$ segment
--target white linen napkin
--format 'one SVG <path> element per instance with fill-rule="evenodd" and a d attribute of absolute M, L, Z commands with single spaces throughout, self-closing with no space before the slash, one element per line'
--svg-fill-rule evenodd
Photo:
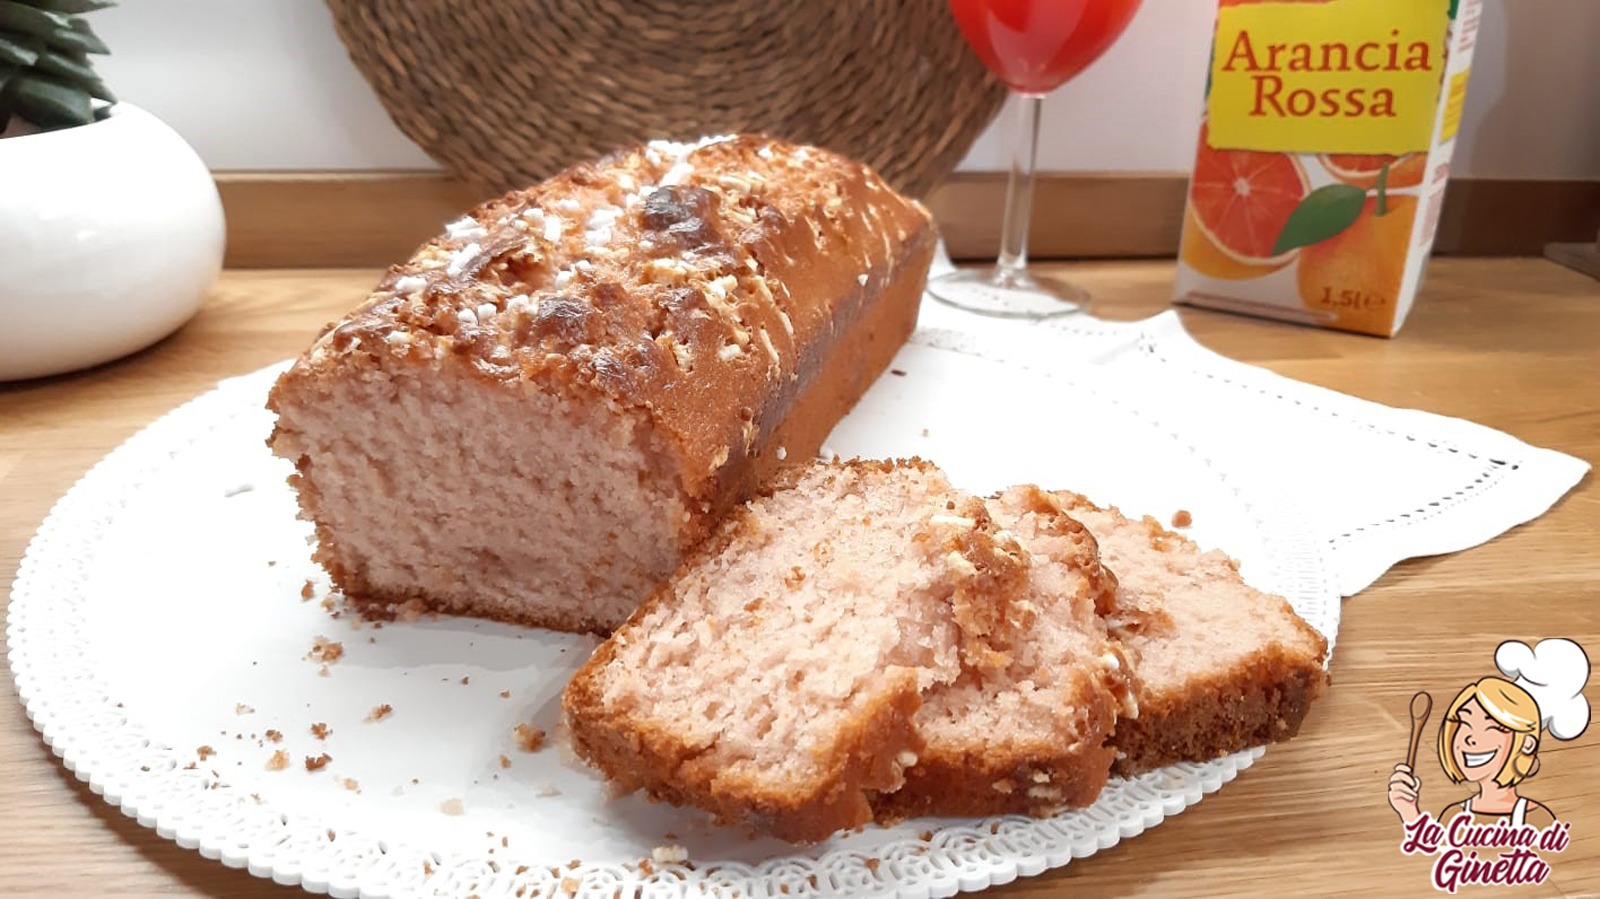
<path fill-rule="evenodd" d="M 1003 341 L 1010 361 L 1047 368 L 1092 366 L 1115 380 L 1123 396 L 1132 391 L 1155 419 L 1172 423 L 1177 432 L 1246 464 L 1265 481 L 1294 499 L 1326 546 L 1341 594 L 1350 596 L 1369 586 L 1399 560 L 1468 549 L 1541 515 L 1583 478 L 1590 464 L 1566 454 L 1531 446 L 1505 433 L 1464 420 L 1411 409 L 1397 409 L 1297 381 L 1218 355 L 1192 340 L 1172 310 L 1137 322 L 1105 322 L 1081 314 L 1035 324 L 973 315 L 925 298 L 918 325 L 972 335 L 974 353 Z M 1349 459 L 1381 460 L 1381 464 L 1349 465 Z M 950 268 L 942 252 L 933 273 Z"/>

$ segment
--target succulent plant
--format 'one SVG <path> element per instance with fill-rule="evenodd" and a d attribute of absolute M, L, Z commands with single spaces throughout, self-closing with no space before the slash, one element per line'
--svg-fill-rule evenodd
<path fill-rule="evenodd" d="M 115 5 L 114 0 L 0 0 L 0 130 L 14 115 L 42 129 L 56 128 L 89 123 L 98 116 L 93 99 L 115 102 L 114 97 L 92 68 L 88 54 L 108 54 L 109 48 L 97 37 L 80 14 Z"/>

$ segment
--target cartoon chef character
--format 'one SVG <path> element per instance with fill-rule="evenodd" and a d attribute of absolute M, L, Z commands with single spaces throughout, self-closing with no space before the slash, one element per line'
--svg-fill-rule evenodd
<path fill-rule="evenodd" d="M 1545 639 L 1532 648 L 1521 642 L 1507 641 L 1498 646 L 1494 660 L 1503 677 L 1487 676 L 1464 687 L 1447 707 L 1439 730 L 1437 746 L 1441 768 L 1452 783 L 1472 783 L 1478 792 L 1445 808 L 1436 819 L 1447 823 L 1459 814 L 1472 815 L 1474 823 L 1489 824 L 1504 820 L 1514 827 L 1526 824 L 1543 829 L 1556 821 L 1553 812 L 1544 804 L 1520 794 L 1518 786 L 1538 772 L 1540 743 L 1545 735 L 1566 742 L 1584 733 L 1590 717 L 1590 706 L 1581 692 L 1590 674 L 1589 660 L 1580 645 L 1567 639 Z M 1398 764 L 1388 783 L 1388 801 L 1404 822 L 1409 823 L 1422 814 L 1418 804 L 1422 781 L 1408 764 Z"/>

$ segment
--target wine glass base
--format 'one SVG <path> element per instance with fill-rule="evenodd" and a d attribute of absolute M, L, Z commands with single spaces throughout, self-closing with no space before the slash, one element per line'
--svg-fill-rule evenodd
<path fill-rule="evenodd" d="M 990 266 L 985 268 L 959 270 L 930 279 L 926 290 L 939 302 L 973 313 L 994 317 L 1025 320 L 1040 320 L 1080 312 L 1089 299 L 1089 293 L 1079 286 L 1052 278 L 1004 270 Z"/>

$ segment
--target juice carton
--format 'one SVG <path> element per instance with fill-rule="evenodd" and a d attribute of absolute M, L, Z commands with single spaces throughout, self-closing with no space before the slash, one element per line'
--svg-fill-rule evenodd
<path fill-rule="evenodd" d="M 1206 104 L 1184 222 L 1176 288 L 1178 302 L 1384 336 L 1397 332 L 1414 301 L 1436 229 L 1461 113 L 1480 9 L 1479 0 L 1219 0 Z"/>

